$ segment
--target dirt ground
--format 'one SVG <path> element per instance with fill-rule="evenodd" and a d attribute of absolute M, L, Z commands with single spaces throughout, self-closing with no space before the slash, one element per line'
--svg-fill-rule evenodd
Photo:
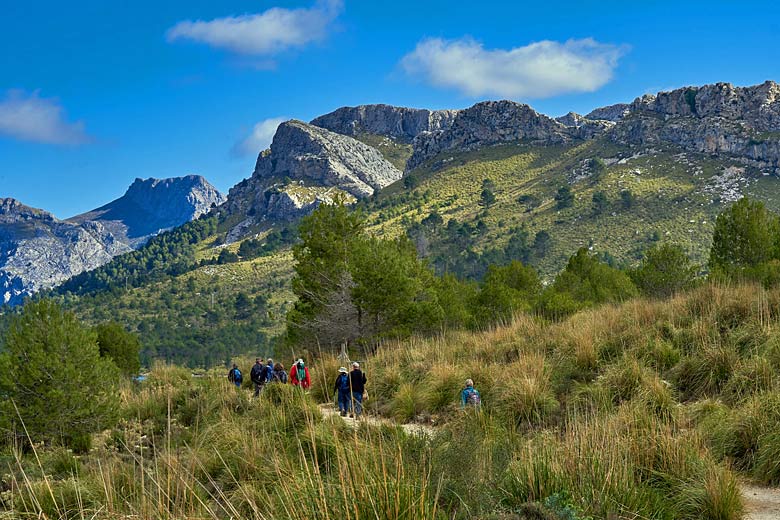
<path fill-rule="evenodd" d="M 745 518 L 748 520 L 780 520 L 780 488 L 771 488 L 761 487 L 750 484 L 744 484 L 742 487 L 742 492 L 746 509 L 746 514 Z"/>

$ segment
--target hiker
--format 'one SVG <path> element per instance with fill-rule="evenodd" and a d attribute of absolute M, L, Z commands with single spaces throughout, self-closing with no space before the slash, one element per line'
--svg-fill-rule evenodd
<path fill-rule="evenodd" d="M 366 376 L 360 369 L 360 364 L 357 362 L 352 362 L 352 370 L 349 375 L 350 379 L 351 394 L 350 407 L 350 416 L 352 416 L 352 411 L 354 407 L 354 414 L 357 419 L 362 413 L 362 405 L 364 396 L 366 380 Z"/>
<path fill-rule="evenodd" d="M 237 388 L 240 388 L 243 380 L 243 377 L 241 372 L 234 362 L 232 369 L 228 372 L 228 380 L 234 384 L 235 384 Z"/>
<path fill-rule="evenodd" d="M 298 359 L 291 369 L 289 376 L 290 381 L 292 385 L 299 386 L 304 390 L 310 389 L 311 383 L 310 377 L 308 369 L 305 366 L 303 359 Z"/>
<path fill-rule="evenodd" d="M 335 381 L 334 390 L 337 394 L 337 399 L 340 416 L 345 417 L 350 409 L 351 392 L 350 391 L 350 377 L 346 368 L 341 366 L 339 369 L 339 373 Z"/>
<path fill-rule="evenodd" d="M 461 408 L 464 409 L 468 406 L 476 409 L 480 408 L 481 404 L 481 400 L 479 392 L 474 388 L 474 384 L 472 379 L 467 379 L 465 382 L 465 387 L 461 393 Z"/>
<path fill-rule="evenodd" d="M 287 384 L 288 378 L 287 373 L 284 367 L 281 363 L 276 363 L 273 371 L 272 382 L 278 382 L 283 384 Z"/>
<path fill-rule="evenodd" d="M 254 384 L 254 397 L 258 397 L 261 392 L 263 388 L 264 382 L 262 379 L 262 375 L 265 368 L 262 362 L 262 358 L 256 358 L 256 363 L 252 368 L 250 374 L 250 379 Z"/>
<path fill-rule="evenodd" d="M 268 358 L 265 368 L 261 375 L 261 378 L 263 385 L 267 384 L 273 380 L 274 362 L 272 358 Z"/>

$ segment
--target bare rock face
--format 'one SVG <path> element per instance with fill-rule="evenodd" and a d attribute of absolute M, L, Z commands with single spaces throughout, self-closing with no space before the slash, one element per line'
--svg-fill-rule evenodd
<path fill-rule="evenodd" d="M 320 203 L 330 201 L 339 193 L 351 200 L 370 196 L 380 189 L 400 179 L 403 174 L 385 159 L 376 149 L 350 137 L 299 121 L 293 120 L 280 124 L 269 149 L 260 153 L 252 176 L 230 190 L 225 210 L 230 215 L 245 215 L 249 218 L 240 224 L 244 228 L 264 220 L 291 220 L 312 212 Z M 230 234 L 229 239 L 240 237 L 240 229 Z"/>
<path fill-rule="evenodd" d="M 49 288 L 83 271 L 93 269 L 108 262 L 113 257 L 131 250 L 130 246 L 119 240 L 101 223 L 89 221 L 79 225 L 61 221 L 44 211 L 28 207 L 13 199 L 0 199 L 0 303 L 15 305 L 22 302 L 23 298 L 43 288 Z"/>
<path fill-rule="evenodd" d="M 602 120 L 615 122 L 619 121 L 630 112 L 630 104 L 621 103 L 598 108 L 585 115 L 584 117 L 591 120 Z"/>
<path fill-rule="evenodd" d="M 563 124 L 537 112 L 527 105 L 509 101 L 487 101 L 458 112 L 449 128 L 420 134 L 414 141 L 414 151 L 407 164 L 407 172 L 445 151 L 462 152 L 485 146 L 520 140 L 529 140 L 545 144 L 563 143 L 571 139 L 571 132 Z"/>
<path fill-rule="evenodd" d="M 771 173 L 780 174 L 780 86 L 772 81 L 751 87 L 735 87 L 727 83 L 685 88 L 637 98 L 630 106 L 630 112 L 609 133 L 610 138 L 621 144 L 646 146 L 664 142 L 672 143 L 690 151 L 705 153 L 730 155 Z"/>
<path fill-rule="evenodd" d="M 455 110 L 433 110 L 398 107 L 382 104 L 341 107 L 335 111 L 313 119 L 311 124 L 340 134 L 353 136 L 365 133 L 380 135 L 394 138 L 406 142 L 410 142 L 418 135 L 424 132 L 438 131 L 449 127 L 459 111 Z"/>
<path fill-rule="evenodd" d="M 557 118 L 555 120 L 567 127 L 572 135 L 582 139 L 591 139 L 600 135 L 616 124 L 608 120 L 593 120 L 574 112 L 570 112 L 565 115 Z"/>
<path fill-rule="evenodd" d="M 143 179 L 137 178 L 122 197 L 90 212 L 70 218 L 68 222 L 79 224 L 90 221 L 100 221 L 116 235 L 133 247 L 141 246 L 149 237 L 197 218 L 225 202 L 225 197 L 201 176 L 189 175 L 182 177 L 163 179 Z"/>
<path fill-rule="evenodd" d="M 151 236 L 194 219 L 223 202 L 224 197 L 201 177 L 193 175 L 181 178 L 136 180 L 122 197 L 100 208 L 64 221 L 59 220 L 48 212 L 26 206 L 13 199 L 0 199 L 0 303 L 15 305 L 21 303 L 23 298 L 43 289 L 50 288 L 82 272 L 94 269 L 108 262 L 115 256 L 129 252 L 145 243 Z"/>

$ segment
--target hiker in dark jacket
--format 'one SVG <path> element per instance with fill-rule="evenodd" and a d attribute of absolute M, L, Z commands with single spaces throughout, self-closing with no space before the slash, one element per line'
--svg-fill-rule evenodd
<path fill-rule="evenodd" d="M 278 382 L 284 384 L 286 384 L 288 380 L 288 376 L 286 371 L 282 363 L 276 363 L 274 367 L 273 374 L 272 382 Z"/>
<path fill-rule="evenodd" d="M 250 378 L 254 385 L 254 397 L 258 397 L 263 388 L 264 383 L 262 379 L 262 375 L 265 368 L 262 362 L 261 358 L 256 358 L 256 362 L 252 369 L 250 373 Z"/>
<path fill-rule="evenodd" d="M 337 400 L 340 413 L 342 417 L 346 416 L 350 408 L 351 393 L 350 390 L 350 377 L 346 368 L 342 367 L 340 369 L 334 385 L 334 390 L 337 394 Z"/>
<path fill-rule="evenodd" d="M 365 389 L 365 385 L 367 380 L 365 374 L 360 370 L 360 366 L 358 362 L 352 362 L 352 370 L 349 375 L 352 397 L 350 404 L 354 407 L 354 413 L 357 418 L 362 414 L 362 405 Z"/>
<path fill-rule="evenodd" d="M 234 384 L 235 384 L 237 388 L 240 388 L 243 380 L 243 377 L 241 372 L 238 368 L 236 364 L 234 364 L 228 374 L 228 380 Z"/>

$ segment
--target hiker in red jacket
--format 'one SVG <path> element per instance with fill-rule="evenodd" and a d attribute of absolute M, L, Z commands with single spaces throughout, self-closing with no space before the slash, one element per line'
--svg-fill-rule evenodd
<path fill-rule="evenodd" d="M 309 389 L 311 385 L 311 382 L 308 368 L 306 368 L 302 359 L 298 359 L 291 369 L 289 376 L 290 382 L 293 385 L 299 386 L 305 390 Z"/>

